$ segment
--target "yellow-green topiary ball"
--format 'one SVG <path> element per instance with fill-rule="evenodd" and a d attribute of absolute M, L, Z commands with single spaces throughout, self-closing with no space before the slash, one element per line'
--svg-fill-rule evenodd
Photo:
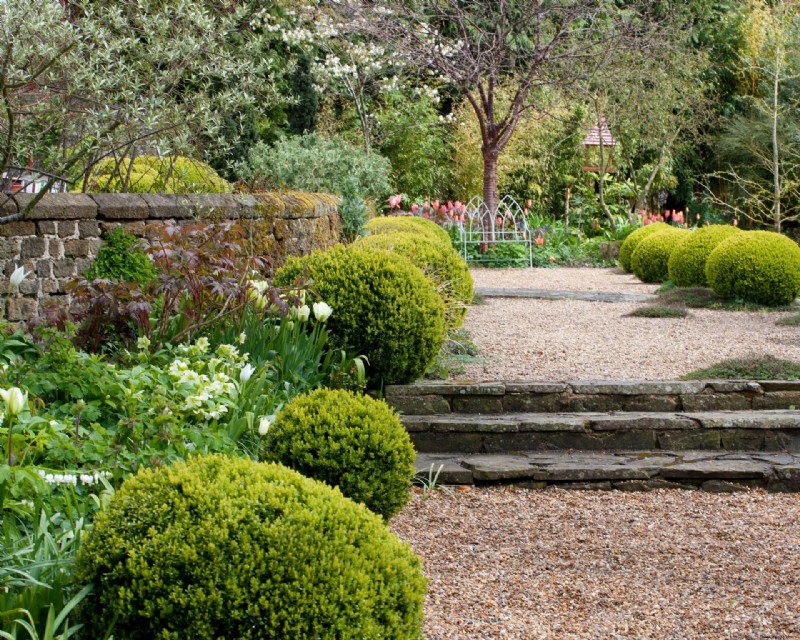
<path fill-rule="evenodd" d="M 356 246 L 362 248 L 390 251 L 409 260 L 414 265 L 420 268 L 431 280 L 445 303 L 447 325 L 452 328 L 460 327 L 473 297 L 473 280 L 466 261 L 449 245 L 446 246 L 423 235 L 408 233 L 387 233 L 363 237 L 357 241 Z"/>
<path fill-rule="evenodd" d="M 705 266 L 707 258 L 717 245 L 730 236 L 740 232 L 737 227 L 730 225 L 711 225 L 695 229 L 677 245 L 670 256 L 668 268 L 670 280 L 679 287 L 704 287 L 708 285 L 705 273 Z"/>
<path fill-rule="evenodd" d="M 168 467 L 144 470 L 124 482 L 81 546 L 76 565 L 76 584 L 94 584 L 94 588 L 80 605 L 79 614 L 86 638 L 104 638 L 110 630 L 116 640 L 242 639 L 261 640 L 297 638 L 343 639 L 386 638 L 417 640 L 421 630 L 425 584 L 420 563 L 409 548 L 390 532 L 381 518 L 341 495 L 340 491 L 279 465 L 221 456 L 202 456 Z"/>
<path fill-rule="evenodd" d="M 668 264 L 671 252 L 690 232 L 685 229 L 669 227 L 649 235 L 639 242 L 631 257 L 631 268 L 635 276 L 646 283 L 658 283 L 666 281 L 669 277 Z"/>
<path fill-rule="evenodd" d="M 629 273 L 632 272 L 631 263 L 631 257 L 638 244 L 645 238 L 652 234 L 662 230 L 672 228 L 669 224 L 660 223 L 654 223 L 641 227 L 627 236 L 627 237 L 620 247 L 618 259 L 623 270 Z"/>
<path fill-rule="evenodd" d="M 115 193 L 124 191 L 136 193 L 187 194 L 222 193 L 231 193 L 233 189 L 231 184 L 220 176 L 215 170 L 205 163 L 181 156 L 165 157 L 150 155 L 141 155 L 134 158 L 132 168 L 130 158 L 124 158 L 118 162 L 112 158 L 107 159 L 100 164 L 91 175 L 86 186 L 86 191 L 91 192 Z"/>
<path fill-rule="evenodd" d="M 723 299 L 742 300 L 770 306 L 788 305 L 795 300 L 800 292 L 800 247 L 792 240 L 778 233 L 766 231 L 751 231 L 732 235 L 719 244 L 710 254 L 706 263 L 706 277 L 715 294 Z"/>
<path fill-rule="evenodd" d="M 294 398 L 282 409 L 264 440 L 264 460 L 272 462 L 279 462 L 309 477 L 339 488 L 345 496 L 364 505 L 387 520 L 396 514 L 407 503 L 414 474 L 415 451 L 408 434 L 395 411 L 384 401 L 342 390 L 320 389 Z"/>
<path fill-rule="evenodd" d="M 431 220 L 414 216 L 380 216 L 372 219 L 368 222 L 365 228 L 368 234 L 373 235 L 398 232 L 405 233 L 412 233 L 426 235 L 448 246 L 452 245 L 450 238 L 446 230 Z"/>
<path fill-rule="evenodd" d="M 427 277 L 406 259 L 391 253 L 340 245 L 326 251 L 317 251 L 302 258 L 290 258 L 276 274 L 274 282 L 279 286 L 290 286 L 300 277 L 310 277 L 312 288 L 334 309 L 328 323 L 329 331 L 338 342 L 355 353 L 365 355 L 368 360 L 369 383 L 374 386 L 409 383 L 422 376 L 439 352 L 445 337 L 444 303 Z"/>

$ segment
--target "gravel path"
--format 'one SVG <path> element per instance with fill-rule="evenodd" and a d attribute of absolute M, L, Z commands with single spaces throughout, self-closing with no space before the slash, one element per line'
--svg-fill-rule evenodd
<path fill-rule="evenodd" d="M 416 494 L 411 504 L 392 521 L 392 528 L 422 557 L 429 583 L 426 605 L 425 639 L 429 640 L 464 639 L 555 640 L 591 639 L 682 640 L 800 639 L 800 498 L 793 494 L 744 493 L 723 495 L 688 491 L 658 491 L 649 493 L 542 491 L 496 488 L 451 492 L 435 491 L 426 496 Z"/>
<path fill-rule="evenodd" d="M 729 358 L 758 354 L 800 360 L 800 327 L 779 326 L 776 322 L 792 313 L 758 312 L 752 313 L 703 310 L 691 310 L 688 319 L 634 318 L 624 316 L 645 303 L 611 303 L 553 300 L 487 298 L 484 304 L 470 306 L 464 325 L 478 347 L 482 361 L 465 365 L 465 371 L 453 377 L 482 380 L 589 380 L 640 379 L 649 380 L 674 378 Z M 575 269 L 473 269 L 476 286 L 565 290 L 653 293 L 657 287 L 639 283 L 631 276 L 614 269 Z"/>

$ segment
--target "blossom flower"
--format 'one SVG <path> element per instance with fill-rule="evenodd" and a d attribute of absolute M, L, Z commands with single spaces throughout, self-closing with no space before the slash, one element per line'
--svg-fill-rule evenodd
<path fill-rule="evenodd" d="M 301 322 L 304 322 L 308 320 L 310 316 L 310 310 L 308 306 L 304 304 L 300 307 L 293 308 L 293 316 Z"/>
<path fill-rule="evenodd" d="M 0 389 L 0 397 L 4 401 L 7 412 L 9 416 L 15 416 L 19 414 L 27 404 L 27 392 L 23 393 L 21 389 L 17 387 L 12 387 L 8 389 Z"/>
<path fill-rule="evenodd" d="M 332 309 L 327 303 L 323 302 L 317 302 L 313 304 L 313 309 L 314 317 L 320 322 L 324 322 L 330 317 L 332 313 Z"/>
<path fill-rule="evenodd" d="M 238 338 L 238 342 L 240 345 L 244 345 L 247 337 L 245 332 L 243 332 L 239 334 Z"/>
<path fill-rule="evenodd" d="M 137 348 L 141 351 L 146 351 L 150 349 L 151 341 L 145 336 L 143 336 L 137 339 Z"/>
<path fill-rule="evenodd" d="M 15 268 L 10 277 L 10 282 L 13 287 L 18 288 L 21 283 L 30 273 L 23 268 L 15 264 Z"/>
<path fill-rule="evenodd" d="M 541 246 L 544 245 L 544 237 L 542 236 L 538 236 L 535 241 L 537 245 Z"/>
<path fill-rule="evenodd" d="M 252 365 L 248 363 L 241 369 L 239 378 L 242 384 L 246 383 L 252 376 L 255 371 L 255 369 Z"/>
<path fill-rule="evenodd" d="M 258 429 L 259 435 L 264 436 L 268 433 L 269 427 L 274 423 L 275 419 L 274 414 L 269 416 L 262 416 L 260 420 Z"/>

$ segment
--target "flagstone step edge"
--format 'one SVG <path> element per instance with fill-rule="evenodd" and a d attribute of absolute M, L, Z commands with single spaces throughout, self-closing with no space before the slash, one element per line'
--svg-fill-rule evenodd
<path fill-rule="evenodd" d="M 730 492 L 752 489 L 763 489 L 773 492 L 800 492 L 800 453 L 680 451 L 660 451 L 585 452 L 555 452 L 527 451 L 494 455 L 461 453 L 441 454 L 418 454 L 416 460 L 417 484 L 430 489 L 438 485 L 507 484 L 539 489 L 553 488 L 568 489 L 643 491 L 659 489 L 681 489 Z"/>

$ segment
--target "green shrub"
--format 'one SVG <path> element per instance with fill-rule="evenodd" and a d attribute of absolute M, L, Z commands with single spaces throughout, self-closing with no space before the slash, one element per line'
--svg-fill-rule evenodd
<path fill-rule="evenodd" d="M 281 463 L 309 477 L 338 487 L 346 497 L 361 503 L 387 520 L 397 513 L 407 502 L 413 477 L 415 452 L 409 437 L 398 416 L 384 401 L 342 390 L 320 389 L 294 399 L 286 405 L 270 428 L 264 442 L 265 460 Z"/>
<path fill-rule="evenodd" d="M 368 234 L 374 235 L 399 232 L 410 233 L 425 235 L 448 246 L 452 246 L 450 237 L 446 230 L 441 227 L 431 220 L 414 216 L 381 216 L 374 218 L 367 223 L 366 228 Z"/>
<path fill-rule="evenodd" d="M 651 234 L 639 242 L 631 257 L 631 267 L 634 275 L 644 282 L 651 283 L 663 282 L 668 279 L 668 264 L 670 255 L 673 250 L 689 232 L 687 229 L 670 228 Z"/>
<path fill-rule="evenodd" d="M 622 268 L 628 273 L 632 272 L 631 263 L 631 258 L 633 253 L 640 242 L 651 234 L 673 227 L 665 223 L 654 223 L 642 227 L 630 233 L 620 247 L 618 259 Z"/>
<path fill-rule="evenodd" d="M 770 306 L 788 305 L 800 294 L 800 247 L 792 240 L 777 233 L 766 231 L 751 231 L 733 235 L 721 242 L 709 255 L 706 265 L 706 277 L 715 294 L 726 299 L 738 299 Z"/>
<path fill-rule="evenodd" d="M 350 183 L 345 186 L 338 209 L 342 224 L 342 232 L 345 239 L 349 242 L 353 242 L 355 239 L 364 234 L 364 230 L 368 217 L 368 210 L 365 202 L 358 194 L 354 185 Z"/>
<path fill-rule="evenodd" d="M 292 258 L 276 273 L 275 282 L 278 286 L 290 285 L 303 275 L 310 277 L 319 296 L 334 309 L 328 324 L 329 332 L 352 352 L 367 356 L 369 363 L 369 380 L 371 384 L 407 383 L 421 377 L 438 352 L 444 340 L 444 305 L 431 283 L 420 270 L 401 257 L 386 252 L 339 246 L 327 251 L 318 251 L 302 258 Z"/>
<path fill-rule="evenodd" d="M 104 243 L 85 275 L 87 280 L 93 280 L 99 278 L 114 280 L 122 282 L 135 282 L 144 284 L 154 279 L 157 272 L 151 261 L 141 248 L 137 247 L 138 239 L 134 236 L 125 232 L 121 227 L 117 227 L 104 238 Z"/>
<path fill-rule="evenodd" d="M 251 148 L 247 162 L 238 167 L 239 174 L 246 180 L 257 182 L 266 182 L 272 186 L 342 195 L 350 183 L 354 186 L 358 197 L 380 199 L 392 190 L 389 182 L 390 164 L 388 160 L 377 153 L 366 154 L 364 149 L 335 138 L 324 138 L 314 132 L 281 140 L 271 146 L 260 143 Z"/>
<path fill-rule="evenodd" d="M 106 159 L 95 169 L 86 185 L 86 191 L 107 193 L 114 192 L 179 194 L 232 193 L 232 185 L 221 177 L 208 164 L 181 156 L 169 157 L 162 157 L 150 155 L 142 155 L 135 158 L 132 166 L 129 158 L 123 158 L 119 163 L 113 158 Z"/>
<path fill-rule="evenodd" d="M 737 227 L 730 225 L 709 225 L 697 229 L 683 239 L 675 248 L 670 256 L 668 268 L 670 280 L 680 287 L 703 287 L 707 286 L 705 271 L 706 260 L 716 246 L 731 235 L 740 232 Z"/>
<path fill-rule="evenodd" d="M 277 639 L 298 638 L 341 639 L 386 638 L 416 640 L 420 634 L 425 583 L 417 557 L 388 530 L 381 518 L 342 496 L 340 492 L 282 466 L 209 455 L 155 470 L 145 470 L 125 482 L 100 517 L 79 551 L 76 576 L 78 584 L 94 583 L 94 589 L 79 609 L 87 638 L 104 638 L 112 625 L 115 640 L 177 640 L 181 638 Z"/>
<path fill-rule="evenodd" d="M 392 252 L 409 260 L 411 264 L 418 267 L 431 279 L 445 303 L 446 323 L 449 328 L 457 328 L 461 326 L 473 296 L 473 280 L 466 262 L 451 246 L 445 246 L 425 236 L 409 233 L 388 233 L 363 237 L 358 243 L 358 247 L 388 251 Z"/>

